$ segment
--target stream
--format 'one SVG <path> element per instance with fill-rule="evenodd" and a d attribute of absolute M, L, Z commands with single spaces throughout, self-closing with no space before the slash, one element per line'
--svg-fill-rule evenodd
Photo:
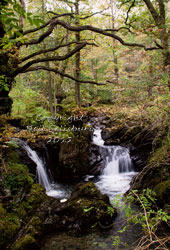
<path fill-rule="evenodd" d="M 104 141 L 101 137 L 101 129 L 99 128 L 94 131 L 93 142 L 94 144 L 99 146 L 101 155 L 104 156 L 105 167 L 102 172 L 98 179 L 95 183 L 98 188 L 101 192 L 101 193 L 106 194 L 109 196 L 111 202 L 114 199 L 115 195 L 123 195 L 130 187 L 130 182 L 132 178 L 136 173 L 133 170 L 133 164 L 130 157 L 128 148 L 126 148 L 119 146 L 104 146 Z"/>
<path fill-rule="evenodd" d="M 105 146 L 102 138 L 101 137 L 101 128 L 96 128 L 93 135 L 93 143 L 99 147 L 100 153 L 103 159 L 105 166 L 101 174 L 97 179 L 93 176 L 89 175 L 85 177 L 85 181 L 93 181 L 93 178 L 95 184 L 102 193 L 108 195 L 111 203 L 114 204 L 114 200 L 117 195 L 119 195 L 119 199 L 121 204 L 123 204 L 123 195 L 130 187 L 130 183 L 133 177 L 136 173 L 133 168 L 133 164 L 130 157 L 128 148 L 126 148 L 119 146 Z M 119 235 L 122 243 L 119 245 L 119 249 L 134 249 L 135 242 L 139 239 L 141 231 L 139 225 L 133 225 L 127 230 L 123 233 L 117 233 L 125 224 L 125 214 L 118 207 L 118 214 L 116 218 L 112 228 L 108 230 L 101 232 L 96 232 L 89 235 L 84 236 L 80 237 L 75 237 L 67 235 L 66 233 L 54 234 L 45 237 L 42 249 L 47 250 L 47 249 L 54 250 L 68 250 L 85 249 L 89 250 L 108 249 L 116 249 L 113 245 L 114 237 Z M 71 188 L 55 183 L 47 172 L 45 167 L 45 163 L 39 158 L 38 154 L 34 151 L 26 144 L 22 141 L 21 145 L 26 151 L 29 157 L 36 163 L 37 167 L 37 175 L 39 183 L 43 185 L 46 190 L 46 194 L 49 196 L 60 199 L 60 202 L 65 202 L 69 197 L 71 193 Z M 134 207 L 135 211 L 138 208 Z"/>

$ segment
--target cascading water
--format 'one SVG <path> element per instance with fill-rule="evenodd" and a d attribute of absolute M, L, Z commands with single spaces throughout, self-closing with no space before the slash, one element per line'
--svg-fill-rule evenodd
<path fill-rule="evenodd" d="M 28 155 L 31 160 L 36 164 L 37 168 L 38 181 L 45 189 L 48 196 L 56 198 L 60 198 L 62 199 L 61 202 L 67 201 L 64 199 L 61 198 L 68 198 L 69 194 L 69 192 L 67 188 L 65 188 L 61 185 L 57 184 L 50 180 L 50 179 L 46 171 L 43 161 L 41 160 L 36 152 L 37 151 L 32 150 L 26 143 L 20 140 L 19 141 L 20 145 L 24 148 Z"/>
<path fill-rule="evenodd" d="M 39 183 L 45 188 L 47 192 L 51 189 L 50 182 L 47 174 L 42 161 L 39 157 L 36 152 L 32 150 L 29 146 L 24 143 L 22 143 L 23 148 L 25 149 L 30 159 L 32 159 L 32 161 L 36 163 L 37 167 L 37 171 L 38 179 Z"/>
<path fill-rule="evenodd" d="M 126 148 L 118 146 L 104 146 L 104 142 L 101 137 L 101 129 L 96 129 L 94 132 L 93 143 L 99 146 L 100 147 L 101 155 L 103 155 L 103 159 L 105 162 L 105 167 L 97 182 L 95 183 L 96 185 L 102 193 L 107 194 L 112 200 L 115 195 L 124 193 L 128 190 L 130 186 L 129 185 L 133 175 L 136 174 L 133 170 L 133 165 L 129 154 L 129 150 Z"/>
<path fill-rule="evenodd" d="M 117 206 L 117 216 L 114 222 L 114 226 L 109 230 L 98 232 L 91 233 L 85 236 L 78 237 L 73 237 L 65 235 L 61 235 L 57 233 L 47 240 L 44 249 L 81 249 L 98 250 L 103 249 L 108 250 L 113 249 L 117 249 L 117 246 L 113 246 L 113 242 L 118 235 L 120 242 L 119 249 L 135 249 L 137 242 L 141 237 L 141 229 L 138 224 L 128 226 L 125 232 L 118 233 L 122 227 L 127 226 L 125 213 L 119 209 L 119 205 L 121 206 L 123 202 L 125 207 L 126 205 L 120 196 L 120 202 Z M 108 195 L 111 201 L 116 194 L 122 194 L 126 192 L 129 188 L 129 184 L 131 180 L 133 175 L 136 174 L 133 170 L 133 166 L 130 158 L 129 149 L 118 146 L 104 146 L 104 142 L 101 137 L 101 129 L 95 129 L 93 139 L 93 143 L 99 146 L 100 155 L 102 156 L 104 168 L 101 174 L 98 179 L 95 183 L 101 192 Z M 86 181 L 94 179 L 93 175 L 86 176 Z M 136 211 L 138 210 L 133 207 Z"/>
<path fill-rule="evenodd" d="M 108 195 L 110 199 L 113 199 L 115 195 L 125 193 L 129 189 L 129 185 L 132 178 L 134 174 L 136 174 L 133 170 L 133 165 L 129 154 L 129 150 L 126 148 L 118 146 L 105 146 L 102 138 L 101 137 L 101 129 L 95 129 L 93 139 L 93 143 L 99 146 L 99 148 L 105 167 L 102 173 L 98 179 L 95 183 L 101 192 Z M 46 190 L 46 194 L 49 196 L 62 199 L 62 202 L 66 200 L 62 198 L 68 198 L 70 195 L 70 189 L 61 185 L 54 183 L 48 175 L 46 170 L 45 165 L 36 152 L 29 147 L 25 142 L 19 140 L 20 145 L 25 149 L 30 159 L 37 165 L 37 169 L 38 181 L 43 185 Z M 87 176 L 85 180 L 90 180 L 91 176 Z"/>

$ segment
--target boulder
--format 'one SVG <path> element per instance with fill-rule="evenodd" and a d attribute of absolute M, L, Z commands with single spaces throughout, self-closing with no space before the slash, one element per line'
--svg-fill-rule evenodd
<path fill-rule="evenodd" d="M 112 223 L 117 214 L 116 209 L 112 207 L 110 203 L 109 204 L 109 199 L 106 195 L 102 195 L 100 192 L 92 182 L 84 183 L 77 184 L 73 190 L 72 194 L 68 201 L 64 203 L 57 207 L 53 203 L 52 208 L 52 212 L 53 216 L 55 215 L 58 220 L 58 225 L 60 225 L 60 230 L 67 230 L 68 233 L 77 235 L 89 232 L 94 227 L 109 227 Z M 52 219 L 52 223 L 54 223 Z M 51 224 L 50 227 L 51 229 Z"/>

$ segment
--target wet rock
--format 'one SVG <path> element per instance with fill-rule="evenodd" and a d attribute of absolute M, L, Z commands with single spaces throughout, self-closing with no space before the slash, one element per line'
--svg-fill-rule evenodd
<path fill-rule="evenodd" d="M 101 152 L 101 148 L 98 146 L 94 144 L 91 144 L 90 147 L 89 165 L 90 166 L 89 171 L 88 175 L 89 174 L 91 174 L 97 176 L 95 175 L 99 175 L 104 167 L 104 164 L 102 156 L 100 150 Z"/>
<path fill-rule="evenodd" d="M 110 118 L 107 116 L 102 112 L 98 112 L 97 114 L 91 114 L 89 118 L 90 122 L 90 123 L 93 127 L 97 127 L 104 128 L 108 122 Z"/>
<path fill-rule="evenodd" d="M 118 138 L 114 140 L 113 139 L 109 139 L 103 143 L 105 144 L 103 145 L 107 146 L 116 145 L 114 146 L 119 145 L 120 145 L 120 140 Z"/>
<path fill-rule="evenodd" d="M 110 204 L 108 196 L 101 194 L 92 181 L 87 183 L 81 183 L 76 185 L 69 200 L 63 203 L 60 203 L 59 200 L 47 197 L 43 202 L 43 200 L 39 201 L 40 200 L 35 201 L 34 198 L 30 197 L 29 202 L 30 206 L 32 204 L 34 213 L 32 217 L 29 218 L 27 225 L 27 230 L 23 230 L 17 235 L 20 239 L 22 244 L 26 236 L 30 235 L 33 241 L 28 242 L 28 246 L 33 243 L 37 243 L 37 242 L 42 235 L 57 232 L 67 231 L 70 234 L 76 235 L 80 235 L 91 231 L 93 227 L 98 228 L 108 227 L 112 225 L 113 221 L 117 214 L 116 210 Z M 23 237 L 19 237 L 20 234 Z M 39 204 L 39 207 L 36 206 Z"/>
<path fill-rule="evenodd" d="M 93 167 L 89 164 L 91 143 L 91 132 L 87 131 L 83 131 L 83 132 L 78 133 L 74 139 L 73 137 L 71 143 L 64 143 L 60 144 L 59 155 L 59 162 L 58 167 L 56 164 L 56 169 L 57 181 L 64 183 L 78 183 L 85 175 L 89 174 L 89 173 L 92 168 Z M 95 164 L 94 161 L 93 164 Z"/>
<path fill-rule="evenodd" d="M 109 203 L 109 199 L 106 195 L 102 195 L 100 192 L 92 182 L 84 184 L 77 184 L 73 191 L 73 192 L 69 200 L 58 207 L 52 209 L 55 215 L 55 216 L 59 216 L 59 224 L 62 225 L 60 229 L 67 230 L 71 234 L 80 234 L 89 232 L 94 226 L 99 227 L 104 226 L 102 227 L 107 227 L 112 224 L 113 220 L 116 216 L 117 212 Z"/>
<path fill-rule="evenodd" d="M 102 139 L 105 141 L 120 137 L 121 136 L 125 133 L 121 130 L 123 129 L 115 129 L 111 130 L 106 128 L 102 130 L 101 135 Z"/>
<path fill-rule="evenodd" d="M 57 166 L 56 170 L 58 177 L 59 181 L 63 183 L 76 183 L 81 180 L 83 176 L 87 175 L 89 171 L 89 157 L 90 151 L 89 153 L 90 144 L 90 140 L 82 137 L 78 139 L 77 138 L 73 138 L 71 143 L 65 144 L 66 143 L 61 144 L 60 148 L 59 157 L 59 166 Z"/>

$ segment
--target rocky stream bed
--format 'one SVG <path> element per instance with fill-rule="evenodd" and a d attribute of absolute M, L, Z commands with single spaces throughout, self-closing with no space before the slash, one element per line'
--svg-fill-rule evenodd
<path fill-rule="evenodd" d="M 159 147 L 159 141 L 155 146 L 154 139 L 158 129 L 152 130 L 152 133 L 144 127 L 137 124 L 130 126 L 127 123 L 120 126 L 113 126 L 113 121 L 108 117 L 101 113 L 98 117 L 92 116 L 90 119 L 90 125 L 101 129 L 101 139 L 103 140 L 102 153 L 101 152 L 101 146 L 92 142 L 92 134 L 86 131 L 82 131 L 76 134 L 71 143 L 46 144 L 41 138 L 29 143 L 30 148 L 36 152 L 42 160 L 46 167 L 48 175 L 52 183 L 57 183 L 69 191 L 67 199 L 62 202 L 61 198 L 53 198 L 47 196 L 44 188 L 36 182 L 36 166 L 35 162 L 31 160 L 26 151 L 21 147 L 17 147 L 9 143 L 1 143 L 1 167 L 0 188 L 1 203 L 0 204 L 0 245 L 2 249 L 48 249 L 52 250 L 77 249 L 114 249 L 113 241 L 119 233 L 117 232 L 124 217 L 120 212 L 118 208 L 111 203 L 111 199 L 99 189 L 101 185 L 94 185 L 101 182 L 102 178 L 99 178 L 109 162 L 108 153 L 108 148 L 119 145 L 119 147 L 127 149 L 131 158 L 134 174 L 130 177 L 131 183 L 131 189 L 136 189 L 141 190 L 146 187 L 153 188 L 156 192 L 158 200 L 158 204 L 162 207 L 166 206 L 170 187 L 168 183 L 169 173 L 166 165 L 162 168 L 158 166 L 154 168 L 150 168 L 148 163 L 151 157 L 152 150 Z M 122 235 L 120 249 L 126 249 L 127 244 L 130 250 L 133 244 L 137 244 L 137 240 L 140 236 L 140 226 L 133 226 Z M 130 124 L 134 121 L 128 121 Z"/>

